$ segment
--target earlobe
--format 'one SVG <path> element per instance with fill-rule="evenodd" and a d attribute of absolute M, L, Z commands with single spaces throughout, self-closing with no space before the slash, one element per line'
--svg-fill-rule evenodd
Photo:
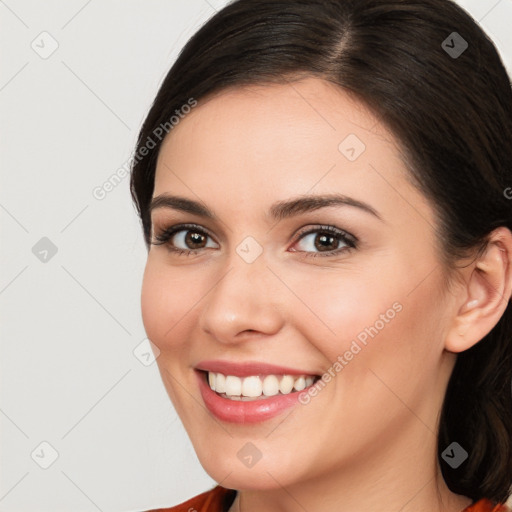
<path fill-rule="evenodd" d="M 457 312 L 445 341 L 446 350 L 457 353 L 471 348 L 489 333 L 499 321 L 505 310 L 510 300 L 512 288 L 512 233 L 506 227 L 499 227 L 489 235 L 487 246 L 481 255 L 468 267 L 465 286 L 460 290 L 460 295 L 463 301 Z"/>

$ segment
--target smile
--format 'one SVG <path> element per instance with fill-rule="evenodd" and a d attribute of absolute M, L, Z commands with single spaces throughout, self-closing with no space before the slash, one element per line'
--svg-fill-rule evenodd
<path fill-rule="evenodd" d="M 210 389 L 225 398 L 232 400 L 244 401 L 259 400 L 278 395 L 287 395 L 295 391 L 301 391 L 313 384 L 318 377 L 307 375 L 294 376 L 290 375 L 254 375 L 243 377 L 239 377 L 235 375 L 227 375 L 217 372 L 207 372 L 207 378 Z"/>
<path fill-rule="evenodd" d="M 199 390 L 205 407 L 216 419 L 230 423 L 251 424 L 267 421 L 281 414 L 289 408 L 300 405 L 299 396 L 315 384 L 321 377 L 303 370 L 259 362 L 250 362 L 238 363 L 217 360 L 200 362 L 195 368 Z"/>

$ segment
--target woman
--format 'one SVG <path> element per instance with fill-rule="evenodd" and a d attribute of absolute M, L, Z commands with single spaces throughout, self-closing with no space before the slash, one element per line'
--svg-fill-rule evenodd
<path fill-rule="evenodd" d="M 142 314 L 147 335 L 159 350 L 158 365 L 164 385 L 190 437 L 203 468 L 220 485 L 168 511 L 432 511 L 502 511 L 512 483 L 512 307 L 512 206 L 512 96 L 510 81 L 493 44 L 463 10 L 449 0 L 237 0 L 216 14 L 190 39 L 164 81 L 141 130 L 131 179 L 132 195 L 140 215 L 148 253 L 142 289 Z"/>

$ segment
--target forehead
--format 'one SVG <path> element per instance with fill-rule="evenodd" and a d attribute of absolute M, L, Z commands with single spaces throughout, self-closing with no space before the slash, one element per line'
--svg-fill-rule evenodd
<path fill-rule="evenodd" d="M 309 78 L 284 84 L 256 85 L 229 88 L 199 101 L 199 105 L 174 128 L 164 142 L 160 153 L 168 151 L 175 153 L 193 146 L 199 150 L 209 150 L 210 157 L 221 156 L 220 152 L 235 153 L 238 149 L 248 157 L 270 156 L 293 161 L 293 154 L 299 155 L 308 152 L 327 151 L 326 155 L 334 154 L 337 159 L 340 151 L 339 144 L 349 135 L 356 135 L 360 140 L 359 146 L 375 146 L 378 141 L 380 150 L 385 145 L 381 143 L 396 144 L 393 136 L 382 126 L 368 108 L 349 93 L 330 83 L 316 78 Z"/>
<path fill-rule="evenodd" d="M 429 206 L 419 192 L 411 186 L 406 177 L 408 171 L 401 157 L 398 142 L 393 135 L 365 105 L 347 92 L 332 84 L 316 78 L 309 78 L 300 81 L 281 84 L 250 86 L 226 89 L 201 102 L 174 127 L 161 148 L 157 164 L 154 195 L 172 191 L 184 195 L 196 195 L 207 204 L 217 207 L 230 203 L 235 198 L 246 205 L 268 203 L 291 196 L 309 193 L 329 193 L 336 192 L 359 197 L 385 210 L 391 207 L 414 208 L 426 208 L 425 215 L 429 216 Z"/>

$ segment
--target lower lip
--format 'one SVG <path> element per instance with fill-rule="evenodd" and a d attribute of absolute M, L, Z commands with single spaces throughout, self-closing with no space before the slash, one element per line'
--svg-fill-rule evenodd
<path fill-rule="evenodd" d="M 232 400 L 223 397 L 212 390 L 206 381 L 205 372 L 200 371 L 196 371 L 199 381 L 200 392 L 207 408 L 215 417 L 223 421 L 242 424 L 257 423 L 273 418 L 292 406 L 299 404 L 298 398 L 300 393 L 307 391 L 308 388 L 299 392 L 295 392 L 285 395 L 280 394 L 263 399 L 248 401 L 242 401 Z"/>

